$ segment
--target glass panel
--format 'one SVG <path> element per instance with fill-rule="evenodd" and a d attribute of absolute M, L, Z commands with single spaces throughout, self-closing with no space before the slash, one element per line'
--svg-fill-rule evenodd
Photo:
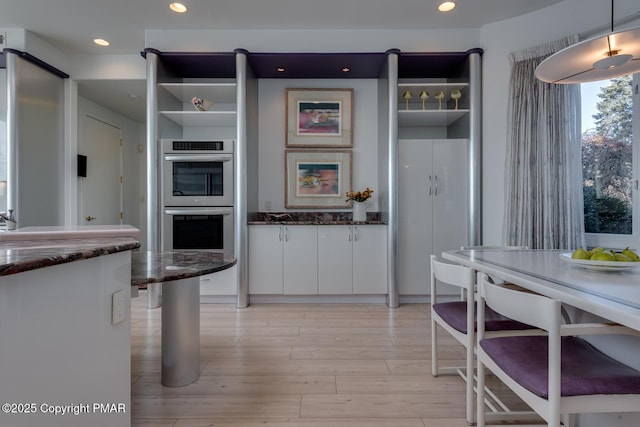
<path fill-rule="evenodd" d="M 173 164 L 173 196 L 223 196 L 223 162 L 185 162 L 175 161 Z"/>
<path fill-rule="evenodd" d="M 633 111 L 631 75 L 610 80 L 582 84 L 582 141 L 585 229 L 586 233 L 632 234 L 633 135 L 632 128 Z"/>
<path fill-rule="evenodd" d="M 224 249 L 223 245 L 224 237 L 223 225 L 224 219 L 224 215 L 173 215 L 173 249 L 200 249 L 204 250 L 213 249 L 220 250 Z"/>

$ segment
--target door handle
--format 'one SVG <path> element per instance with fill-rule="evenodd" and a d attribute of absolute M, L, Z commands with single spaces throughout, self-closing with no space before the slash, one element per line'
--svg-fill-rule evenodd
<path fill-rule="evenodd" d="M 429 189 L 428 196 L 431 196 L 432 192 L 432 177 L 433 176 L 429 175 Z"/>
<path fill-rule="evenodd" d="M 437 196 L 438 194 L 438 179 L 436 174 L 435 177 L 435 194 L 433 195 Z"/>
<path fill-rule="evenodd" d="M 85 217 L 86 221 L 91 221 L 97 219 L 94 217 L 89 215 Z"/>

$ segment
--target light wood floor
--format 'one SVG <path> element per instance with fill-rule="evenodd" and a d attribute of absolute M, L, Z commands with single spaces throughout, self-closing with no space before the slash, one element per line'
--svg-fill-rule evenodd
<path fill-rule="evenodd" d="M 160 309 L 146 310 L 146 293 L 141 290 L 140 297 L 132 300 L 132 426 L 302 427 L 464 427 L 464 382 L 457 376 L 431 377 L 429 306 L 424 304 L 403 305 L 397 310 L 374 304 L 264 304 L 242 309 L 226 304 L 201 304 L 201 377 L 196 383 L 180 388 L 163 387 L 160 383 Z M 463 361 L 463 348 L 443 334 L 441 358 Z"/>

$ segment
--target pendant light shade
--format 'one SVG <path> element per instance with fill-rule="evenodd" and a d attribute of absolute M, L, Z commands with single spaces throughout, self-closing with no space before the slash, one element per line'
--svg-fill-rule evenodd
<path fill-rule="evenodd" d="M 640 71 L 640 28 L 612 33 L 583 41 L 570 46 L 548 57 L 536 68 L 535 75 L 538 79 L 546 82 L 564 84 L 579 83 L 610 79 Z"/>
<path fill-rule="evenodd" d="M 610 33 L 580 42 L 570 46 L 548 57 L 536 68 L 535 75 L 538 79 L 549 83 L 568 84 L 589 82 L 609 79 L 634 73 L 640 71 L 640 28 L 631 29 L 614 33 L 614 0 L 611 0 L 611 29 Z"/>

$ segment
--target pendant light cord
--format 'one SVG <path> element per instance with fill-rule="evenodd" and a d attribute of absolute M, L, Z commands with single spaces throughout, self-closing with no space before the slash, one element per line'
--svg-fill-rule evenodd
<path fill-rule="evenodd" d="M 614 30 L 614 0 L 611 0 L 611 31 L 613 34 Z"/>

